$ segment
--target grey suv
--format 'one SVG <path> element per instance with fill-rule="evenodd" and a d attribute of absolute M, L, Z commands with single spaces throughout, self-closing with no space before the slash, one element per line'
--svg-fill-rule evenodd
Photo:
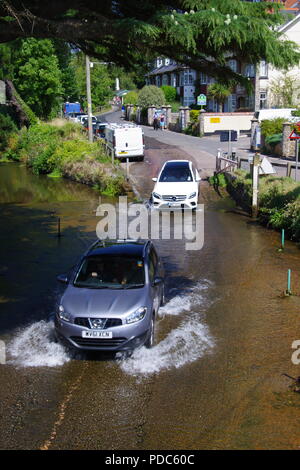
<path fill-rule="evenodd" d="M 57 279 L 61 282 L 67 284 L 58 306 L 55 318 L 55 328 L 58 339 L 77 349 L 85 350 L 130 351 L 143 345 L 151 347 L 154 341 L 154 334 L 155 320 L 159 307 L 164 301 L 164 272 L 162 263 L 151 241 L 96 241 L 82 257 L 70 276 L 60 275 Z"/>

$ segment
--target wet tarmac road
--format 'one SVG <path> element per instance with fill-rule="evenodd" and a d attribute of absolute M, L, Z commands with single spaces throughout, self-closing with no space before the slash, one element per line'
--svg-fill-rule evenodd
<path fill-rule="evenodd" d="M 0 409 L 1 421 L 0 448 L 7 449 L 265 449 L 298 449 L 300 445 L 300 397 L 288 389 L 289 381 L 280 374 L 298 375 L 298 367 L 291 363 L 291 343 L 299 337 L 299 297 L 282 298 L 287 269 L 292 268 L 294 291 L 299 294 L 299 249 L 289 242 L 284 253 L 278 253 L 279 234 L 264 229 L 232 211 L 233 203 L 227 198 L 219 199 L 205 183 L 201 183 L 201 200 L 205 205 L 205 244 L 200 252 L 185 251 L 182 240 L 158 241 L 157 245 L 165 263 L 167 274 L 167 305 L 161 310 L 158 324 L 156 346 L 150 351 L 142 349 L 126 360 L 117 360 L 103 356 L 72 356 L 53 340 L 52 324 L 47 322 L 57 296 L 55 276 L 73 264 L 86 245 L 95 238 L 95 222 L 94 211 L 98 203 L 97 194 L 90 189 L 68 182 L 51 182 L 47 179 L 30 175 L 18 165 L 0 165 L 1 193 L 0 339 L 7 342 L 8 363 L 1 366 Z M 152 186 L 151 177 L 155 176 L 163 161 L 172 158 L 185 158 L 183 151 L 148 140 L 145 163 L 132 163 L 130 170 L 137 189 L 142 198 L 149 196 Z M 55 236 L 57 214 L 62 216 L 63 236 L 59 242 Z"/>

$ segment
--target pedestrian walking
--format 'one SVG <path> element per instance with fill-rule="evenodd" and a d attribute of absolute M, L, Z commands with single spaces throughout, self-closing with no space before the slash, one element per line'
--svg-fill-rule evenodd
<path fill-rule="evenodd" d="M 162 131 L 165 127 L 165 117 L 163 113 L 160 117 L 160 128 Z"/>
<path fill-rule="evenodd" d="M 155 112 L 153 118 L 153 126 L 154 130 L 158 130 L 159 124 L 159 117 L 157 112 Z"/>

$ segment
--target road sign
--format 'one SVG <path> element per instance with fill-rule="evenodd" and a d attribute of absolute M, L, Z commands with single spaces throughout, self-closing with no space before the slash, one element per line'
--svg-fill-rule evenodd
<path fill-rule="evenodd" d="M 206 95 L 202 94 L 200 94 L 197 98 L 197 105 L 201 106 L 205 106 L 207 102 L 207 100 Z"/>
<path fill-rule="evenodd" d="M 237 141 L 237 131 L 231 130 L 233 131 L 221 131 L 220 136 L 220 142 L 229 142 L 229 134 L 231 134 L 230 137 L 230 141 Z"/>
<path fill-rule="evenodd" d="M 296 130 L 295 127 L 289 136 L 289 139 L 292 140 L 296 140 L 300 139 L 300 122 L 299 122 L 295 123 Z"/>
<path fill-rule="evenodd" d="M 300 138 L 300 134 L 299 134 L 295 132 L 297 131 L 293 130 L 289 137 L 290 140 L 299 140 Z"/>
<path fill-rule="evenodd" d="M 276 171 L 271 163 L 267 158 L 268 157 L 264 157 L 262 160 L 262 161 L 259 168 L 259 175 L 265 175 L 272 174 L 276 174 Z"/>

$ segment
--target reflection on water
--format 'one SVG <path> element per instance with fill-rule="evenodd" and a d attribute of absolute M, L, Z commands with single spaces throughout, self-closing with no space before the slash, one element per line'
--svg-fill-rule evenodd
<path fill-rule="evenodd" d="M 1 180 L 0 191 L 0 203 L 13 203 L 26 204 L 49 203 L 73 201 L 81 201 L 88 200 L 91 196 L 93 191 L 89 188 L 85 188 L 82 184 L 76 183 L 60 178 L 53 178 L 46 176 L 42 177 L 33 174 L 29 171 L 27 171 L 24 165 L 12 163 L 6 164 L 0 163 Z"/>

